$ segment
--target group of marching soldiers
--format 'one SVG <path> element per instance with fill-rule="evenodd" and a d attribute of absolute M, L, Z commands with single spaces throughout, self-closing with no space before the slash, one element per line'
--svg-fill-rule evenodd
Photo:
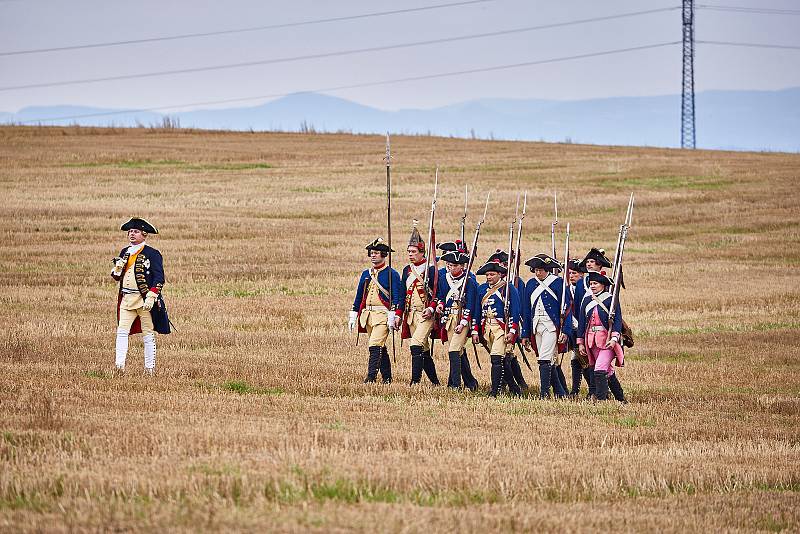
<path fill-rule="evenodd" d="M 527 389 L 517 352 L 529 368 L 526 352 L 534 353 L 538 362 L 541 398 L 549 398 L 551 389 L 556 398 L 578 398 L 582 378 L 588 384 L 588 399 L 606 400 L 610 392 L 618 402 L 627 402 L 614 367 L 624 365 L 622 316 L 618 300 L 612 297 L 613 282 L 603 269 L 613 267 L 602 249 L 592 248 L 582 260 L 572 260 L 563 265 L 549 254 L 538 254 L 525 261 L 533 275 L 527 282 L 518 276 L 511 282 L 509 252 L 497 249 L 474 274 L 469 254 L 463 240 L 437 244 L 441 257 L 427 260 L 426 248 L 415 223 L 407 248 L 409 263 L 398 272 L 387 265 L 387 257 L 395 251 L 380 237 L 365 246 L 371 266 L 361 274 L 349 320 L 349 328 L 368 337 L 369 356 L 365 383 L 376 382 L 379 371 L 384 384 L 392 381 L 391 361 L 387 348 L 387 339 L 399 329 L 402 340 L 409 340 L 411 359 L 411 385 L 421 383 L 423 372 L 434 386 L 440 384 L 433 356 L 434 341 L 438 339 L 446 346 L 449 360 L 448 388 L 477 390 L 480 384 L 473 374 L 466 347 L 471 340 L 475 362 L 480 366 L 478 347 L 488 352 L 491 365 L 491 387 L 488 395 L 495 397 L 505 392 L 518 397 Z M 571 388 L 567 384 L 560 363 L 568 352 L 571 360 Z M 480 284 L 477 276 L 486 277 Z"/>

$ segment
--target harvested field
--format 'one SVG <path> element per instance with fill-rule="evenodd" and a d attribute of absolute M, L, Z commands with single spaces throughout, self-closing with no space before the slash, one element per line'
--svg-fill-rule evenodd
<path fill-rule="evenodd" d="M 346 325 L 358 275 L 367 265 L 363 246 L 385 230 L 384 138 L 377 136 L 226 133 L 133 129 L 2 127 L 0 131 L 0 321 L 0 531 L 172 530 L 375 531 L 556 531 L 799 531 L 800 519 L 800 276 L 800 154 L 695 151 L 410 137 L 393 137 L 393 243 L 402 253 L 414 217 L 426 233 L 434 166 L 441 166 L 437 232 L 440 240 L 456 238 L 466 182 L 471 192 L 469 227 L 473 229 L 487 191 L 493 194 L 481 241 L 480 260 L 505 243 L 518 191 L 530 192 L 522 248 L 525 258 L 548 249 L 553 190 L 558 189 L 560 220 L 571 222 L 573 251 L 582 255 L 591 245 L 613 250 L 631 190 L 638 200 L 628 244 L 623 311 L 638 336 L 620 376 L 631 404 L 487 398 L 488 354 L 481 352 L 480 395 L 424 386 L 409 388 L 408 345 L 398 346 L 393 385 L 363 385 L 367 357 L 364 337 L 356 348 Z M 126 375 L 114 376 L 115 284 L 109 275 L 112 258 L 126 242 L 118 225 L 132 215 L 144 216 L 162 231 L 147 241 L 165 257 L 165 297 L 177 332 L 158 338 L 157 375 L 143 376 L 141 336 L 132 337 Z M 446 355 L 437 344 L 439 375 L 446 374 Z M 531 385 L 539 375 L 523 369 Z"/>

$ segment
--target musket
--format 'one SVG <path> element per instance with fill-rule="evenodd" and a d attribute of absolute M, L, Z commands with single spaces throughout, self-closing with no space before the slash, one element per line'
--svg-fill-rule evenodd
<path fill-rule="evenodd" d="M 509 275 L 511 274 L 512 256 L 514 252 L 512 248 L 514 244 L 513 238 L 514 236 L 514 227 L 518 216 L 519 204 L 519 197 L 518 195 L 515 215 L 509 227 L 509 241 L 508 245 L 509 253 L 509 269 L 507 269 L 505 286 L 504 291 L 504 305 L 503 309 L 504 315 L 504 336 L 508 336 L 510 325 L 509 326 L 510 320 L 509 316 L 510 312 L 510 287 L 513 282 L 509 279 Z M 506 342 L 504 337 L 504 339 L 504 345 Z"/>
<path fill-rule="evenodd" d="M 618 239 L 619 244 L 618 249 L 615 254 L 615 262 L 612 272 L 612 277 L 613 285 L 611 306 L 609 309 L 608 320 L 609 318 L 608 328 L 609 336 L 613 329 L 613 325 L 619 298 L 622 275 L 622 268 L 625 242 L 627 237 L 628 230 L 632 224 L 632 216 L 634 205 L 634 197 L 632 192 L 630 199 L 624 223 L 620 227 L 620 231 Z"/>
<path fill-rule="evenodd" d="M 465 230 L 467 214 L 468 200 L 468 186 L 469 185 L 465 184 L 465 196 L 464 213 L 461 219 L 460 235 L 460 239 L 465 250 L 467 249 L 467 245 L 465 241 Z"/>
<path fill-rule="evenodd" d="M 552 255 L 553 259 L 557 260 L 555 238 L 555 227 L 558 223 L 557 197 L 557 193 L 554 193 L 554 219 L 551 225 L 551 247 Z"/>
<path fill-rule="evenodd" d="M 467 266 L 465 273 L 465 280 L 461 287 L 458 298 L 459 300 L 459 309 L 457 317 L 459 324 L 463 316 L 463 310 L 465 305 L 466 291 L 466 286 L 469 281 L 469 277 L 477 252 L 478 240 L 481 228 L 487 214 L 490 195 L 488 192 L 483 215 L 477 224 Z"/>
<path fill-rule="evenodd" d="M 564 326 L 566 323 L 568 312 L 566 305 L 566 292 L 569 285 L 569 263 L 570 251 L 569 247 L 570 235 L 570 223 L 568 222 L 566 226 L 565 249 L 564 258 L 563 279 L 560 304 L 560 332 L 563 332 Z"/>
<path fill-rule="evenodd" d="M 391 224 L 391 158 L 389 132 L 386 135 L 386 156 L 385 154 L 386 168 L 387 200 L 387 235 L 389 250 L 388 254 L 389 280 L 388 284 L 389 300 L 389 308 L 391 311 L 394 307 L 393 301 L 394 297 L 392 289 L 392 251 Z M 394 363 L 396 363 L 395 332 L 394 328 L 391 328 L 392 338 L 392 350 Z"/>
<path fill-rule="evenodd" d="M 526 214 L 527 200 L 527 190 L 524 194 L 522 213 L 517 221 L 517 229 L 516 246 L 514 250 L 513 276 L 511 278 L 513 284 L 515 284 L 518 277 L 521 264 L 521 255 L 520 251 L 521 243 L 521 236 L 523 221 Z M 522 347 L 522 341 L 518 339 L 517 345 L 524 362 L 529 370 L 533 371 Z"/>
<path fill-rule="evenodd" d="M 435 177 L 434 190 L 431 208 L 429 223 L 428 242 L 427 240 L 428 251 L 426 255 L 426 267 L 424 277 L 424 287 L 426 292 L 428 292 L 429 273 L 431 264 L 431 258 L 435 256 L 434 239 L 435 239 L 434 226 L 436 205 L 438 189 L 438 179 L 439 169 L 437 165 L 435 172 Z M 436 294 L 434 289 L 434 291 L 430 296 L 428 303 L 434 299 Z"/>

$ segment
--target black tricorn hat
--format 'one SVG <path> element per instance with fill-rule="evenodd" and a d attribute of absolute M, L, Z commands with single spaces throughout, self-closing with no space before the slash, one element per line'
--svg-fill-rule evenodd
<path fill-rule="evenodd" d="M 602 272 L 589 272 L 587 276 L 589 282 L 598 282 L 606 286 L 612 286 L 612 280 Z"/>
<path fill-rule="evenodd" d="M 438 244 L 437 243 L 436 248 L 444 252 L 451 252 L 459 250 L 458 245 L 454 242 L 443 242 Z"/>
<path fill-rule="evenodd" d="M 569 270 L 575 272 L 586 273 L 587 271 L 584 266 L 581 265 L 581 261 L 577 259 L 573 259 L 569 261 Z"/>
<path fill-rule="evenodd" d="M 606 258 L 604 249 L 592 248 L 581 262 L 582 268 L 586 271 L 586 261 L 589 259 L 594 259 L 597 263 L 603 267 L 611 268 L 611 262 Z"/>
<path fill-rule="evenodd" d="M 497 249 L 488 259 L 487 262 L 499 261 L 499 262 L 507 265 L 509 260 L 509 254 L 505 251 L 501 249 Z"/>
<path fill-rule="evenodd" d="M 508 270 L 506 266 L 498 258 L 493 260 L 487 261 L 483 266 L 479 268 L 476 274 L 480 275 L 484 275 L 489 272 L 496 272 L 502 274 L 507 274 Z"/>
<path fill-rule="evenodd" d="M 123 224 L 120 229 L 123 231 L 127 231 L 133 229 L 137 229 L 143 232 L 150 234 L 158 234 L 158 230 L 154 226 L 144 219 L 136 217 L 133 217 L 128 221 Z"/>
<path fill-rule="evenodd" d="M 388 246 L 380 236 L 370 243 L 365 247 L 367 251 L 375 250 L 388 253 L 391 252 L 396 252 Z"/>
<path fill-rule="evenodd" d="M 529 266 L 532 272 L 535 268 L 540 268 L 549 271 L 553 269 L 561 269 L 561 264 L 547 254 L 537 254 L 525 262 L 525 265 Z"/>
<path fill-rule="evenodd" d="M 443 261 L 454 264 L 459 264 L 466 265 L 469 261 L 469 256 L 459 251 L 450 251 L 443 255 L 441 258 Z"/>

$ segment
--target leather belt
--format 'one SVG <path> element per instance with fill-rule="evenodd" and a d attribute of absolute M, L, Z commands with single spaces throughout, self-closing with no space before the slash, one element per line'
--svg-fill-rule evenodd
<path fill-rule="evenodd" d="M 383 311 L 385 312 L 389 310 L 384 306 L 376 306 L 368 305 L 363 309 L 366 311 Z"/>
<path fill-rule="evenodd" d="M 606 327 L 597 325 L 598 326 L 591 326 L 589 330 L 592 332 L 605 331 L 607 331 Z"/>

